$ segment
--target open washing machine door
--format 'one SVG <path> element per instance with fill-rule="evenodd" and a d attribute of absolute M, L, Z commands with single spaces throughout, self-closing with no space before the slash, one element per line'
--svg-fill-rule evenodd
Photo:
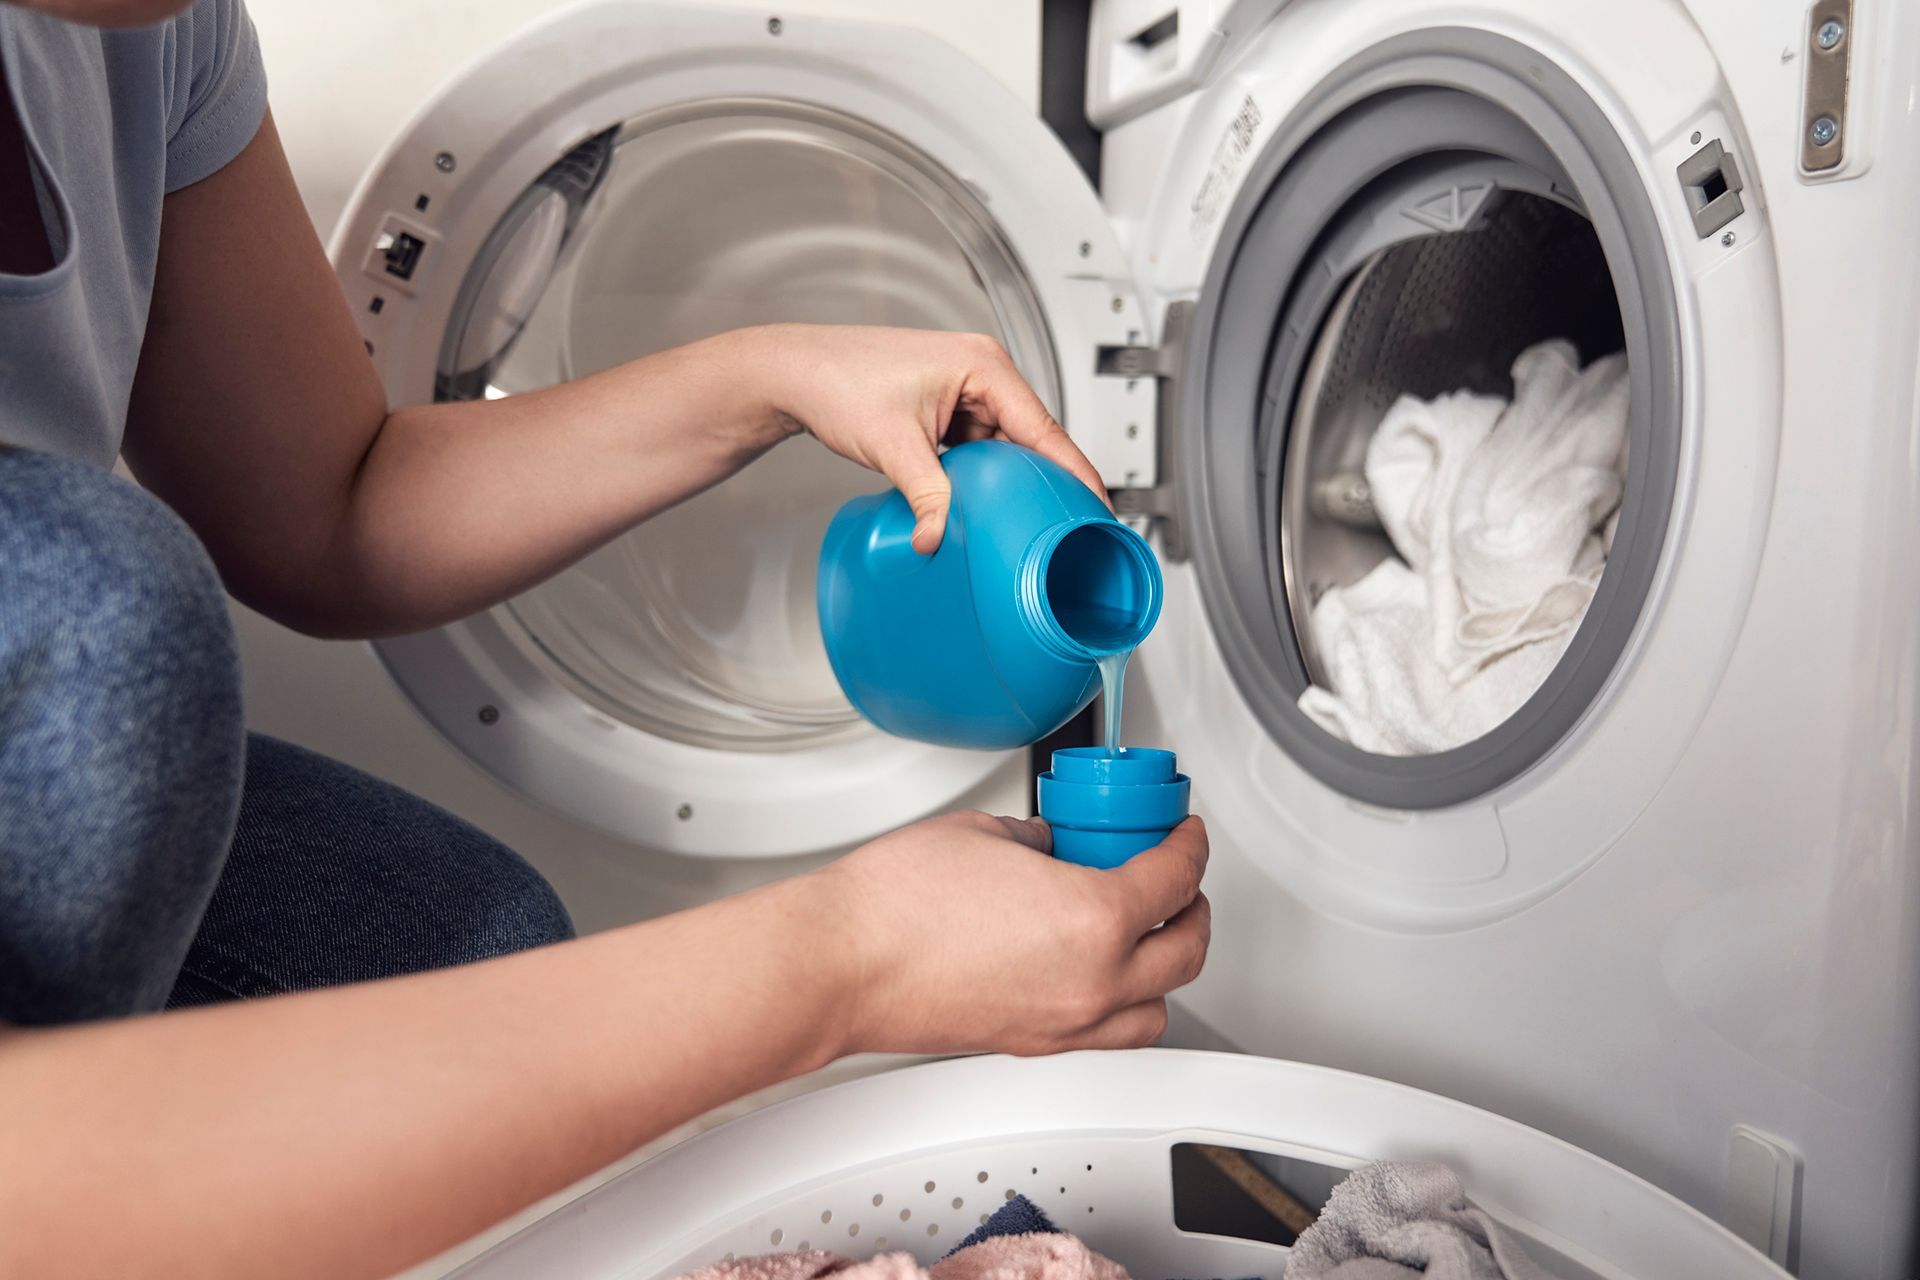
<path fill-rule="evenodd" d="M 638 3 L 581 7 L 528 31 L 454 80 L 399 135 L 360 186 L 332 245 L 337 271 L 394 404 L 498 396 L 536 389 L 728 329 L 777 321 L 887 324 L 994 334 L 1063 423 L 1146 421 L 1147 432 L 1105 432 L 1086 447 L 1111 482 L 1152 482 L 1151 386 L 1096 375 L 1097 349 L 1139 339 L 1138 303 L 1099 201 L 1054 136 L 992 76 L 944 43 L 908 29 Z M 1005 759 L 890 739 L 862 721 L 839 691 L 818 638 L 812 577 L 821 533 L 840 503 L 883 482 L 820 448 L 798 442 L 612 543 L 554 578 L 480 617 L 376 646 L 391 674 L 438 729 L 487 770 L 543 804 L 644 846 L 697 856 L 774 856 L 842 847 L 938 810 Z"/>

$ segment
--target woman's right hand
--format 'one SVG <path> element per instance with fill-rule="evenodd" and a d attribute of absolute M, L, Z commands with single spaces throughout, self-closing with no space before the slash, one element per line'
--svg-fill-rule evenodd
<path fill-rule="evenodd" d="M 993 1051 L 1033 1056 L 1079 1048 L 1143 1047 L 1157 1040 L 1167 1024 L 1166 994 L 1199 976 L 1210 939 L 1210 907 L 1199 887 L 1209 853 L 1205 828 L 1198 818 L 1187 819 L 1162 843 L 1113 870 L 1096 870 L 1050 859 L 1050 830 L 1044 822 L 965 812 L 922 821 L 874 841 L 815 874 L 850 971 L 842 1032 L 845 1052 L 955 1053 Z"/>

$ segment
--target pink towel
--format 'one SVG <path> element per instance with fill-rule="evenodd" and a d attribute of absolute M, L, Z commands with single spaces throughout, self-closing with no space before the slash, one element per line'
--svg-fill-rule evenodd
<path fill-rule="evenodd" d="M 924 1269 L 908 1252 L 888 1252 L 862 1262 L 819 1250 L 744 1258 L 718 1263 L 689 1274 L 681 1280 L 838 1280 L 1130 1280 L 1120 1265 L 1088 1249 L 1078 1238 L 1063 1234 L 1031 1234 L 995 1238 L 962 1250 Z"/>

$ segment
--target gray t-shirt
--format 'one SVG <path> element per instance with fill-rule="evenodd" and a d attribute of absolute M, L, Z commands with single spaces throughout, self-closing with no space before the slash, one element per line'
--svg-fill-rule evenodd
<path fill-rule="evenodd" d="M 200 0 L 171 20 L 143 28 L 101 31 L 0 2 L 0 52 L 23 132 L 54 267 L 36 276 L 0 274 L 0 442 L 109 467 L 118 454 L 154 282 L 163 196 L 212 175 L 241 151 L 257 132 L 266 106 L 266 84 L 255 33 L 240 0 Z"/>

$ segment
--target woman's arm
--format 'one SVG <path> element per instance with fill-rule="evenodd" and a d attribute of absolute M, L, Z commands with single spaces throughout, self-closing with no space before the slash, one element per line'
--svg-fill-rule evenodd
<path fill-rule="evenodd" d="M 931 551 L 943 529 L 948 487 L 934 451 L 939 438 L 997 431 L 1052 455 L 1098 490 L 1098 477 L 993 341 L 973 335 L 840 327 L 772 326 L 720 335 L 553 388 L 499 400 L 403 408 L 393 413 L 302 207 L 270 118 L 247 149 L 222 171 L 167 198 L 155 290 L 129 415 L 125 452 L 137 475 L 194 526 L 236 596 L 267 613 L 316 634 L 367 635 L 419 629 L 476 611 L 536 582 L 643 519 L 714 484 L 792 434 L 810 430 L 832 449 L 882 472 L 911 498 L 923 521 L 915 544 Z"/>
<path fill-rule="evenodd" d="M 64 1029 L 0 1031 L 0 1275 L 372 1276 L 390 1273 L 447 1246 L 710 1108 L 853 1051 L 953 1052 L 996 1049 L 1025 1053 L 1151 1043 L 1165 1026 L 1164 993 L 1197 977 L 1208 942 L 1204 833 L 1194 820 L 1117 872 L 1094 872 L 1035 854 L 1048 840 L 1044 824 L 963 814 L 927 821 L 876 841 L 823 871 L 661 920 L 468 967 L 347 988 Z"/>

